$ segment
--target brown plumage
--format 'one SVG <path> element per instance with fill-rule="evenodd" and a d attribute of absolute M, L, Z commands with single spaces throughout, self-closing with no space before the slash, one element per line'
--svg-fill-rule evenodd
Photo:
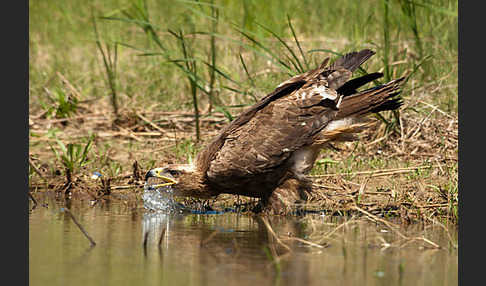
<path fill-rule="evenodd" d="M 367 127 L 365 116 L 371 113 L 399 108 L 401 100 L 397 97 L 403 78 L 378 86 L 361 91 L 356 91 L 359 87 L 382 76 L 382 73 L 374 73 L 350 80 L 353 71 L 375 53 L 368 49 L 347 54 L 328 66 L 328 58 L 317 68 L 296 76 L 282 83 L 271 93 L 249 108 L 223 129 L 198 155 L 193 166 L 176 165 L 155 169 L 147 174 L 164 178 L 171 176 L 174 189 L 176 193 L 187 196 L 208 197 L 223 193 L 236 194 L 262 198 L 264 202 L 280 205 L 275 201 L 281 201 L 281 197 L 293 193 L 290 197 L 299 197 L 305 200 L 305 192 L 310 191 L 310 185 L 305 176 L 312 168 L 320 150 L 332 142 L 355 140 L 354 135 Z"/>

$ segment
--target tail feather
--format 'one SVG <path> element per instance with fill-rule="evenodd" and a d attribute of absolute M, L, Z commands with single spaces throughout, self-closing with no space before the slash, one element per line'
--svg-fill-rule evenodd
<path fill-rule="evenodd" d="M 331 122 L 328 126 L 322 130 L 315 140 L 315 144 L 324 144 L 330 142 L 340 142 L 353 141 L 357 139 L 357 134 L 361 132 L 367 128 L 375 124 L 375 122 L 361 118 L 352 117 L 348 117 L 343 119 Z"/>
<path fill-rule="evenodd" d="M 362 64 L 373 55 L 376 53 L 371 50 L 367 49 L 365 49 L 358 52 L 353 52 L 346 54 L 335 61 L 330 67 L 330 69 L 334 69 L 343 68 L 348 70 L 352 72 L 354 71 Z"/>
<path fill-rule="evenodd" d="M 329 89 L 330 88 L 338 90 L 344 86 L 348 81 L 349 85 L 354 86 L 361 83 L 357 80 L 353 80 L 349 81 L 351 77 L 353 71 L 354 71 L 362 64 L 373 55 L 376 54 L 372 51 L 366 49 L 358 52 L 354 52 L 346 54 L 338 59 L 324 71 L 321 75 L 326 78 Z M 365 76 L 363 79 L 367 79 Z M 349 89 L 350 86 L 346 87 Z"/>
<path fill-rule="evenodd" d="M 377 107 L 371 110 L 370 109 L 370 113 L 375 113 L 388 110 L 394 110 L 400 108 L 403 104 L 403 102 L 401 98 L 393 98 L 386 101 Z"/>
<path fill-rule="evenodd" d="M 371 113 L 387 110 L 393 110 L 400 107 L 402 103 L 401 99 L 397 96 L 400 92 L 399 88 L 404 79 L 403 77 L 396 80 L 390 81 L 389 83 L 368 89 L 349 96 L 343 97 L 336 119 L 344 118 L 350 116 L 362 116 Z"/>

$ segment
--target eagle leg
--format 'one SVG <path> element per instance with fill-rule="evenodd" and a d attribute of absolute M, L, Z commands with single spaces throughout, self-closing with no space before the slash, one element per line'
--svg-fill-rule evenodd
<path fill-rule="evenodd" d="M 297 214 L 302 212 L 302 205 L 306 200 L 312 188 L 311 182 L 306 180 L 299 180 L 295 178 L 289 178 L 284 181 L 273 191 L 269 197 L 262 198 L 261 204 L 256 211 L 276 215 L 284 215 Z"/>

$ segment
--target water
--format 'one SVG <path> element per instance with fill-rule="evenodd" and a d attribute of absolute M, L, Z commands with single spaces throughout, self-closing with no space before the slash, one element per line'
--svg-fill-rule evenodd
<path fill-rule="evenodd" d="M 184 208 L 174 200 L 173 195 L 173 191 L 171 186 L 166 186 L 157 188 L 151 185 L 147 184 L 144 187 L 144 191 L 142 197 L 145 209 L 152 211 L 166 213 L 180 212 Z"/>
<path fill-rule="evenodd" d="M 397 235 L 380 225 L 364 220 L 352 220 L 314 215 L 301 218 L 289 218 L 275 217 L 268 220 L 273 229 L 282 239 L 290 236 L 315 241 L 315 234 L 334 232 L 321 249 L 294 240 L 281 240 L 292 249 L 290 253 L 277 243 L 260 217 L 230 213 L 210 215 L 149 212 L 142 205 L 129 202 L 101 202 L 93 206 L 87 201 L 62 204 L 50 197 L 37 197 L 39 204 L 29 215 L 29 285 L 253 285 L 458 285 L 458 257 L 456 249 L 449 247 L 451 239 L 457 242 L 457 231 L 451 228 L 448 235 L 441 227 L 427 227 L 415 225 L 400 229 L 401 233 L 410 237 L 423 235 L 443 247 L 439 249 L 421 248 L 428 245 L 421 242 L 412 242 L 401 248 L 393 245 L 401 240 Z M 93 248 L 70 217 L 59 211 L 64 206 L 68 207 L 79 222 L 97 243 Z M 280 255 L 280 262 L 274 263 L 274 255 Z"/>

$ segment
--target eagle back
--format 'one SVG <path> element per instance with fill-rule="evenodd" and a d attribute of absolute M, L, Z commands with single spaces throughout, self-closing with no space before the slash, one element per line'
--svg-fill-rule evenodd
<path fill-rule="evenodd" d="M 206 148 L 200 152 L 196 160 L 196 168 L 201 172 L 205 173 L 209 181 L 222 187 L 236 187 L 249 182 L 274 183 L 282 176 L 290 166 L 287 162 L 293 152 L 313 143 L 314 135 L 320 132 L 335 115 L 340 98 L 336 90 L 342 86 L 351 76 L 352 71 L 372 54 L 361 52 L 352 56 L 344 56 L 328 67 L 328 59 L 324 60 L 320 66 L 303 74 L 298 75 L 282 83 L 271 93 L 249 108 L 222 130 L 220 134 L 208 144 Z"/>

